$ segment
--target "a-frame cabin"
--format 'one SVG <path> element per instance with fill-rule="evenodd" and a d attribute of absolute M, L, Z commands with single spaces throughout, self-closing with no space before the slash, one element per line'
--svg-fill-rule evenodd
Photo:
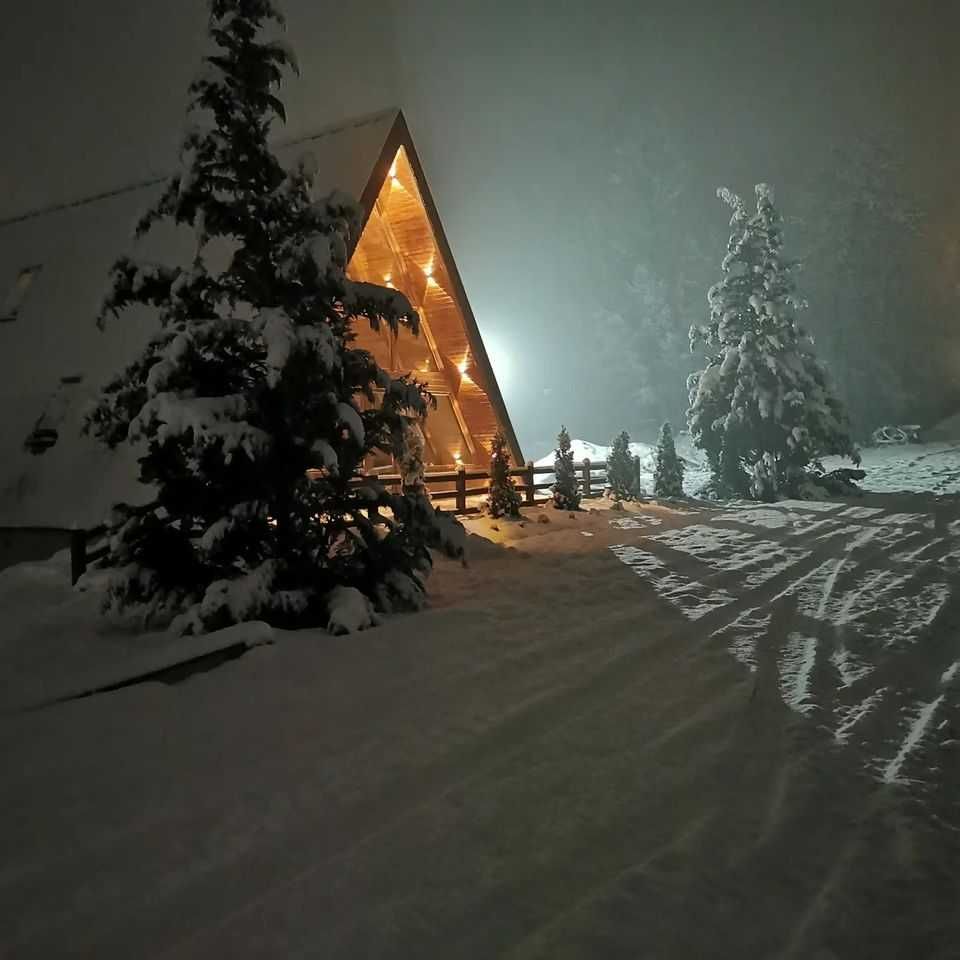
<path fill-rule="evenodd" d="M 76 202 L 0 220 L 0 376 L 0 524 L 71 526 L 98 524 L 113 501 L 134 499 L 136 470 L 132 451 L 109 452 L 79 433 L 83 409 L 102 384 L 133 357 L 153 328 L 151 317 L 130 315 L 98 332 L 93 322 L 112 261 L 131 249 L 130 227 L 156 196 L 162 180 L 137 184 Z M 422 317 L 419 338 L 404 329 L 396 336 L 357 324 L 358 342 L 394 373 L 412 372 L 438 399 L 426 422 L 427 463 L 435 468 L 488 464 L 490 439 L 498 428 L 504 432 L 516 463 L 522 463 L 522 455 L 404 117 L 397 109 L 335 126 L 279 146 L 281 159 L 291 164 L 309 153 L 317 170 L 316 194 L 340 188 L 360 200 L 365 220 L 347 269 L 353 278 L 393 286 L 405 293 Z M 178 238 L 160 236 L 135 252 L 161 261 L 182 253 Z"/>

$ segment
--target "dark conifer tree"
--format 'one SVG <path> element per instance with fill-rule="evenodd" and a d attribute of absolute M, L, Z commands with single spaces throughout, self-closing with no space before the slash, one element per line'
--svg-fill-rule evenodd
<path fill-rule="evenodd" d="M 617 500 L 629 499 L 633 497 L 636 484 L 636 469 L 629 447 L 630 438 L 628 432 L 624 431 L 614 438 L 607 460 L 607 488 L 610 496 Z"/>
<path fill-rule="evenodd" d="M 552 489 L 554 504 L 557 509 L 564 510 L 578 510 L 581 498 L 575 471 L 573 455 L 569 433 L 564 425 L 557 439 L 554 464 L 555 474 L 555 482 Z"/>
<path fill-rule="evenodd" d="M 264 38 L 265 28 L 283 23 L 271 0 L 211 0 L 209 30 L 213 50 L 190 88 L 189 128 L 182 145 L 180 169 L 136 228 L 140 236 L 162 221 L 191 236 L 192 253 L 178 262 L 146 264 L 124 256 L 115 265 L 99 323 L 133 305 L 146 305 L 159 316 L 159 329 L 139 358 L 106 387 L 87 427 L 111 446 L 129 438 L 145 447 L 139 478 L 157 489 L 156 501 L 145 509 L 116 508 L 110 540 L 107 608 L 139 612 L 148 623 L 175 620 L 176 630 L 201 631 L 252 618 L 291 624 L 326 623 L 334 589 L 355 588 L 381 610 L 421 605 L 431 542 L 457 549 L 458 528 L 433 512 L 424 495 L 391 495 L 376 481 L 358 487 L 351 481 L 374 449 L 392 452 L 405 416 L 424 416 L 430 397 L 415 381 L 393 378 L 354 343 L 354 321 L 417 331 L 418 318 L 403 295 L 346 277 L 348 253 L 362 223 L 359 207 L 343 194 L 312 200 L 312 164 L 307 157 L 293 170 L 283 168 L 267 143 L 271 126 L 285 115 L 277 91 L 284 68 L 295 66 L 287 46 Z"/>
<path fill-rule="evenodd" d="M 493 438 L 491 447 L 490 486 L 487 502 L 490 515 L 495 518 L 505 517 L 509 519 L 517 519 L 521 517 L 520 510 L 521 498 L 509 474 L 511 461 L 505 438 L 499 429 Z"/>
<path fill-rule="evenodd" d="M 671 428 L 669 422 L 664 422 L 661 428 L 658 440 L 654 476 L 654 495 L 660 497 L 676 498 L 683 496 L 683 485 L 684 463 L 677 455 Z"/>

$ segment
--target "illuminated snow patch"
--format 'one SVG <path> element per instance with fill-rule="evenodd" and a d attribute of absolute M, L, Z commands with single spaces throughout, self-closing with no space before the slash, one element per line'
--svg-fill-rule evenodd
<path fill-rule="evenodd" d="M 813 710 L 815 705 L 810 699 L 810 678 L 816 662 L 817 638 L 797 633 L 790 633 L 779 663 L 781 692 L 785 703 L 798 712 L 806 714 Z"/>
<path fill-rule="evenodd" d="M 621 529 L 641 529 L 647 527 L 660 525 L 662 523 L 661 518 L 644 515 L 637 515 L 610 520 L 609 524 L 614 527 Z"/>
<path fill-rule="evenodd" d="M 884 525 L 919 525 L 931 529 L 934 527 L 934 518 L 930 515 L 926 514 L 906 513 L 894 513 L 883 518 Z"/>
<path fill-rule="evenodd" d="M 789 569 L 809 556 L 809 552 L 804 550 L 779 547 L 775 544 L 770 544 L 771 549 L 760 547 L 743 558 L 745 562 L 741 564 L 731 561 L 730 566 L 721 568 L 733 570 L 753 566 L 758 567 L 745 575 L 744 584 L 751 589 L 758 587 Z"/>
<path fill-rule="evenodd" d="M 715 520 L 737 522 L 769 529 L 781 529 L 791 525 L 791 517 L 783 511 L 771 509 L 762 508 L 758 509 L 724 513 L 716 517 Z"/>
<path fill-rule="evenodd" d="M 867 663 L 861 658 L 850 652 L 845 646 L 841 645 L 830 655 L 830 661 L 835 667 L 840 676 L 841 688 L 847 688 L 872 673 L 876 666 Z"/>
<path fill-rule="evenodd" d="M 884 512 L 882 508 L 877 508 L 854 506 L 841 511 L 839 517 L 848 517 L 856 519 L 863 519 L 873 517 Z"/>
<path fill-rule="evenodd" d="M 940 684 L 945 686 L 951 683 L 960 670 L 960 661 L 956 661 L 941 675 Z"/>
<path fill-rule="evenodd" d="M 797 596 L 799 612 L 812 619 L 828 621 L 836 627 L 852 626 L 865 641 L 878 642 L 887 648 L 899 642 L 912 643 L 932 624 L 949 597 L 949 585 L 942 583 L 931 583 L 917 589 L 908 577 L 885 570 L 871 572 L 848 590 L 836 591 L 836 582 L 847 560 L 829 560 L 815 570 L 813 576 L 793 585 L 786 592 Z"/>
<path fill-rule="evenodd" d="M 780 508 L 807 510 L 817 512 L 828 512 L 835 511 L 841 505 L 837 503 L 825 501 L 813 501 L 789 499 L 781 501 L 777 504 Z"/>
<path fill-rule="evenodd" d="M 837 714 L 839 722 L 833 736 L 837 742 L 843 744 L 848 741 L 852 728 L 861 720 L 871 713 L 883 697 L 887 690 L 887 687 L 880 687 L 860 702 L 850 707 L 838 709 Z"/>
<path fill-rule="evenodd" d="M 883 774 L 883 780 L 888 783 L 903 783 L 907 781 L 900 776 L 903 765 L 910 754 L 922 740 L 937 710 L 944 698 L 943 693 L 931 702 L 918 704 L 916 708 L 916 714 L 896 756 L 889 763 L 886 767 Z"/>
<path fill-rule="evenodd" d="M 750 672 L 756 672 L 757 668 L 756 654 L 758 643 L 766 636 L 771 620 L 771 613 L 762 613 L 760 608 L 752 608 L 745 611 L 729 624 L 715 631 L 711 636 L 726 642 L 728 650 L 736 660 L 748 668 Z"/>
<path fill-rule="evenodd" d="M 634 573 L 648 580 L 658 596 L 677 607 L 684 616 L 691 620 L 696 620 L 734 600 L 733 596 L 725 591 L 712 588 L 673 572 L 655 556 L 642 548 L 630 545 L 616 545 L 609 547 L 616 557 L 632 569 Z"/>
<path fill-rule="evenodd" d="M 820 540 L 826 540 L 837 536 L 855 534 L 860 532 L 863 528 L 859 525 L 852 525 L 848 524 L 840 527 L 835 527 L 822 534 L 815 539 Z M 831 526 L 835 525 L 836 521 L 831 521 Z"/>
<path fill-rule="evenodd" d="M 936 538 L 932 540 L 924 542 L 918 547 L 908 550 L 899 551 L 890 555 L 891 559 L 898 562 L 913 562 L 919 559 L 924 553 L 945 542 L 945 538 Z M 941 556 L 940 560 L 946 559 Z"/>
<path fill-rule="evenodd" d="M 706 525 L 691 525 L 669 530 L 651 537 L 650 539 L 676 550 L 693 555 L 706 562 L 723 557 L 729 557 L 731 553 L 740 551 L 749 544 L 757 543 L 757 539 L 753 534 L 739 531 L 717 528 Z"/>

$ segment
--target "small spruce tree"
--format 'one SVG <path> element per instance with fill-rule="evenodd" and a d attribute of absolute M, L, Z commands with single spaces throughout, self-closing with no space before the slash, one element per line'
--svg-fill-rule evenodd
<path fill-rule="evenodd" d="M 509 519 L 517 519 L 521 517 L 520 510 L 521 498 L 510 476 L 510 455 L 505 437 L 498 429 L 492 440 L 491 445 L 490 487 L 487 502 L 490 515 L 495 518 L 505 517 Z"/>
<path fill-rule="evenodd" d="M 669 422 L 664 422 L 660 430 L 657 447 L 654 476 L 654 495 L 660 497 L 676 498 L 683 496 L 683 485 L 684 463 L 677 455 L 671 428 Z"/>
<path fill-rule="evenodd" d="M 579 509 L 581 498 L 575 472 L 573 453 L 569 433 L 564 425 L 558 437 L 554 463 L 555 475 L 555 482 L 552 489 L 554 505 L 557 509 L 570 511 Z"/>
<path fill-rule="evenodd" d="M 406 378 L 393 379 L 367 351 L 355 347 L 353 325 L 359 317 L 377 328 L 417 330 L 418 317 L 400 293 L 347 279 L 347 255 L 362 223 L 359 207 L 340 193 L 314 201 L 309 157 L 292 170 L 283 168 L 267 142 L 270 128 L 285 116 L 277 92 L 284 68 L 295 66 L 289 48 L 264 36 L 264 29 L 283 22 L 271 0 L 210 0 L 209 35 L 213 49 L 190 89 L 190 125 L 180 150 L 181 166 L 137 228 L 138 237 L 162 221 L 192 238 L 192 256 L 165 265 L 118 259 L 99 321 L 139 304 L 158 314 L 159 329 L 139 357 L 107 386 L 86 427 L 110 446 L 128 440 L 141 442 L 140 479 L 157 490 L 156 500 L 142 509 L 118 505 L 111 524 L 105 607 L 194 633 L 253 618 L 291 625 L 327 623 L 333 597 L 353 588 L 382 610 L 421 606 L 432 543 L 456 550 L 461 531 L 416 491 L 395 496 L 374 480 L 358 488 L 351 480 L 375 449 L 394 454 L 404 417 L 423 417 L 430 398 L 419 384 Z"/>
<path fill-rule="evenodd" d="M 634 494 L 636 483 L 636 469 L 629 447 L 630 438 L 628 432 L 624 431 L 614 438 L 607 459 L 607 488 L 610 496 L 617 500 L 630 499 Z"/>

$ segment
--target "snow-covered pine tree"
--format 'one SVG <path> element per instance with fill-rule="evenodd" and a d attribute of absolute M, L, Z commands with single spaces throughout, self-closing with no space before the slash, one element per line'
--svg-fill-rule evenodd
<path fill-rule="evenodd" d="M 558 436 L 554 462 L 555 482 L 552 489 L 554 505 L 557 509 L 570 511 L 579 509 L 581 497 L 575 472 L 574 460 L 570 437 L 567 428 L 563 425 Z"/>
<path fill-rule="evenodd" d="M 607 459 L 607 489 L 610 495 L 616 500 L 630 499 L 634 493 L 636 478 L 636 471 L 632 456 L 629 449 L 629 434 L 625 430 L 614 438 Z"/>
<path fill-rule="evenodd" d="M 279 623 L 326 623 L 331 592 L 352 588 L 383 610 L 421 605 L 431 542 L 455 551 L 462 529 L 434 511 L 423 495 L 391 495 L 375 481 L 357 487 L 352 481 L 364 459 L 374 448 L 391 452 L 403 416 L 424 416 L 430 398 L 414 380 L 390 378 L 366 351 L 353 347 L 355 320 L 417 331 L 418 318 L 402 294 L 346 278 L 347 251 L 361 224 L 359 207 L 338 193 L 314 203 L 309 158 L 292 171 L 285 171 L 267 143 L 271 125 L 285 116 L 277 92 L 284 68 L 296 66 L 287 47 L 263 35 L 283 21 L 271 0 L 210 0 L 209 36 L 214 48 L 190 89 L 189 121 L 177 172 L 136 229 L 139 237 L 164 220 L 194 234 L 196 251 L 186 263 L 145 264 L 124 256 L 115 264 L 99 323 L 137 303 L 155 309 L 161 327 L 138 359 L 106 386 L 87 427 L 111 446 L 128 439 L 144 445 L 139 478 L 157 489 L 156 501 L 140 510 L 118 505 L 112 523 L 105 608 L 138 613 L 151 624 L 171 620 L 179 631 L 201 631 L 256 617 Z"/>
<path fill-rule="evenodd" d="M 521 498 L 510 476 L 510 455 L 505 437 L 498 429 L 491 442 L 490 486 L 487 502 L 490 515 L 495 518 L 505 517 L 511 519 L 521 518 L 520 510 Z"/>
<path fill-rule="evenodd" d="M 656 454 L 654 476 L 654 495 L 660 497 L 676 498 L 683 496 L 683 485 L 684 463 L 677 455 L 671 427 L 668 421 L 662 424 L 658 439 Z"/>
<path fill-rule="evenodd" d="M 771 499 L 781 490 L 795 491 L 807 468 L 826 454 L 845 455 L 859 463 L 843 408 L 829 386 L 825 372 L 813 354 L 812 342 L 797 321 L 797 312 L 806 305 L 797 294 L 792 274 L 796 264 L 783 258 L 781 218 L 774 205 L 772 191 L 765 183 L 756 186 L 756 212 L 749 218 L 741 199 L 725 189 L 718 193 L 732 208 L 731 236 L 722 266 L 723 278 L 708 291 L 709 324 L 691 329 L 691 344 L 705 346 L 707 366 L 690 378 L 691 399 L 688 417 L 694 442 L 706 452 L 714 474 L 714 487 L 728 495 L 749 495 L 759 499 Z"/>

